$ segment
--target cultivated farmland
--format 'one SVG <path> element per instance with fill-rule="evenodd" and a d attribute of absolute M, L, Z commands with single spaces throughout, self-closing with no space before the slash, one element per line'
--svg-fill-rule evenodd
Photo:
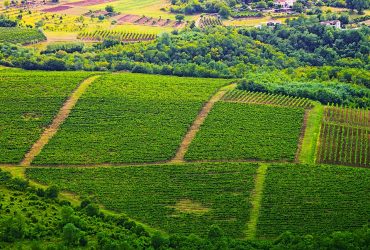
<path fill-rule="evenodd" d="M 49 143 L 35 160 L 34 164 L 87 164 L 110 163 L 132 163 L 165 161 L 173 157 L 182 139 L 203 105 L 218 88 L 227 84 L 229 80 L 200 79 L 132 74 L 114 74 L 103 76 L 92 84 L 81 98 L 72 112 L 57 134 Z"/>
<path fill-rule="evenodd" d="M 223 101 L 232 102 L 249 103 L 262 104 L 278 106 L 292 107 L 307 108 L 312 108 L 313 106 L 312 101 L 306 98 L 302 98 L 292 97 L 281 95 L 273 94 L 258 92 L 254 92 L 239 90 L 234 89 L 226 93 L 222 99 Z"/>
<path fill-rule="evenodd" d="M 370 187 L 370 173 L 368 169 L 358 169 L 342 167 L 328 166 L 323 167 L 319 166 L 297 165 L 273 165 L 268 168 L 257 230 L 257 236 L 261 238 L 273 238 L 286 231 L 302 234 L 325 233 L 340 230 L 352 230 L 356 228 L 360 228 L 370 220 L 370 201 L 369 197 Z"/>
<path fill-rule="evenodd" d="M 0 130 L 1 134 L 0 139 L 0 163 L 19 163 L 24 155 L 39 137 L 43 130 L 50 122 L 59 109 L 62 104 L 77 85 L 80 82 L 89 75 L 88 73 L 70 72 L 57 73 L 53 72 L 29 72 L 21 71 L 17 72 L 13 71 L 2 70 L 0 73 Z"/>
<path fill-rule="evenodd" d="M 297 150 L 298 142 L 303 120 L 304 113 L 304 109 L 298 108 L 276 107 L 251 104 L 238 103 L 218 102 L 214 107 L 207 118 L 190 147 L 188 152 L 185 156 L 185 160 L 253 160 L 278 161 L 282 160 L 293 161 Z"/>
<path fill-rule="evenodd" d="M 212 224 L 219 225 L 227 235 L 235 237 L 244 237 L 244 230 L 249 219 L 250 205 L 250 195 L 253 188 L 257 164 L 243 163 L 203 163 L 199 164 L 172 165 L 96 168 L 30 168 L 26 170 L 28 177 L 44 183 L 55 184 L 66 190 L 76 193 L 85 197 L 89 196 L 108 208 L 125 213 L 131 217 L 167 232 L 178 233 L 185 235 L 192 233 L 204 236 Z"/>
<path fill-rule="evenodd" d="M 325 108 L 321 129 L 317 160 L 320 163 L 338 164 L 354 166 L 370 167 L 370 111 L 361 109 L 352 109 L 329 106 Z"/>
<path fill-rule="evenodd" d="M 78 35 L 78 38 L 83 40 L 87 40 L 102 41 L 107 38 L 114 39 L 123 42 L 129 42 L 148 41 L 153 40 L 157 37 L 155 34 L 143 33 L 138 33 L 119 31 L 95 30 L 97 31 L 91 32 L 83 32 Z"/>
<path fill-rule="evenodd" d="M 36 29 L 27 28 L 15 27 L 0 27 L 0 42 L 9 42 L 13 43 L 30 44 L 45 40 L 46 40 L 46 38 L 44 34 L 40 31 Z"/>

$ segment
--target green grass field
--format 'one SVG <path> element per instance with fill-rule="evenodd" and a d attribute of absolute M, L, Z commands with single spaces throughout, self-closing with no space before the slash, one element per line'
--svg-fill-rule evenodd
<path fill-rule="evenodd" d="M 89 87 L 57 134 L 49 143 L 35 160 L 33 164 L 88 164 L 111 163 L 154 162 L 168 160 L 173 157 L 183 137 L 203 105 L 218 88 L 227 84 L 230 80 L 199 79 L 133 74 L 113 74 L 103 76 Z"/>
<path fill-rule="evenodd" d="M 184 159 L 191 160 L 264 160 L 268 161 L 277 160 L 286 160 L 290 161 L 294 160 L 297 149 L 299 136 L 303 120 L 304 110 L 297 108 L 277 107 L 239 103 L 231 103 L 221 102 L 216 104 L 204 123 L 190 147 Z"/>
<path fill-rule="evenodd" d="M 257 164 L 241 163 L 225 163 L 199 164 L 129 167 L 91 168 L 29 168 L 25 171 L 28 177 L 47 184 L 55 184 L 64 189 L 85 197 L 91 197 L 100 203 L 106 208 L 125 213 L 135 219 L 143 222 L 155 228 L 161 229 L 169 233 L 180 233 L 184 235 L 195 233 L 199 235 L 204 235 L 212 224 L 218 225 L 224 230 L 225 234 L 235 237 L 244 237 L 243 231 L 249 218 L 250 203 L 249 199 L 250 193 L 254 186 L 254 180 Z"/>
<path fill-rule="evenodd" d="M 69 95 L 83 79 L 87 77 L 90 73 L 72 72 L 64 72 L 60 73 L 52 72 L 37 72 L 5 70 L 1 70 L 0 73 L 0 135 L 0 163 L 16 163 L 20 162 L 25 154 L 36 140 L 38 139 L 44 128 L 48 125 L 63 103 Z"/>
<path fill-rule="evenodd" d="M 267 173 L 259 219 L 257 227 L 257 236 L 260 238 L 273 238 L 286 231 L 302 234 L 317 234 L 343 230 L 351 230 L 361 227 L 370 221 L 370 198 L 369 194 L 370 186 L 370 171 L 367 169 L 357 169 L 345 167 L 326 166 L 286 165 L 269 166 Z"/>

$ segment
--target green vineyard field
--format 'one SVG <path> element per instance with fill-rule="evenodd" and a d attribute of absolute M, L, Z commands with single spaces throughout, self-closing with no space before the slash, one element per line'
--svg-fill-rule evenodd
<path fill-rule="evenodd" d="M 204 123 L 190 147 L 188 152 L 185 156 L 185 160 L 264 160 L 268 161 L 281 160 L 293 161 L 296 153 L 304 115 L 304 110 L 300 108 L 277 107 L 261 105 L 238 103 L 221 102 L 216 104 Z"/>
<path fill-rule="evenodd" d="M 0 42 L 7 42 L 16 43 L 27 44 L 31 44 L 46 40 L 46 38 L 44 34 L 40 31 L 36 29 L 27 28 L 15 27 L 0 27 Z"/>
<path fill-rule="evenodd" d="M 197 115 L 202 106 L 219 87 L 227 84 L 229 80 L 217 80 L 131 74 L 113 74 L 103 76 L 92 84 L 81 98 L 68 118 L 54 137 L 35 160 L 33 164 L 84 164 L 154 162 L 167 160 L 173 157 L 183 137 Z"/>
<path fill-rule="evenodd" d="M 224 94 L 223 101 L 232 102 L 249 103 L 269 105 L 280 106 L 290 107 L 309 108 L 313 107 L 312 101 L 306 98 L 302 98 L 292 97 L 281 95 L 273 94 L 258 92 L 254 92 L 239 90 L 232 90 Z"/>
<path fill-rule="evenodd" d="M 83 32 L 79 33 L 78 38 L 84 40 L 92 40 L 103 41 L 103 40 L 108 38 L 124 42 L 148 41 L 153 40 L 158 36 L 154 34 L 144 33 L 137 33 L 120 31 L 102 30 L 95 30 L 97 31 L 89 32 Z"/>
<path fill-rule="evenodd" d="M 213 26 L 223 25 L 221 19 L 216 17 L 210 16 L 204 16 L 203 18 L 202 16 L 199 22 L 199 26 L 202 28 Z"/>
<path fill-rule="evenodd" d="M 29 168 L 25 171 L 28 177 L 44 183 L 55 184 L 65 190 L 71 191 L 84 197 L 91 197 L 96 200 L 106 208 L 125 213 L 132 218 L 139 220 L 155 228 L 161 229 L 167 232 L 178 233 L 185 235 L 192 233 L 204 236 L 208 231 L 209 227 L 214 224 L 220 226 L 226 234 L 235 237 L 244 237 L 244 228 L 249 218 L 250 204 L 249 198 L 254 185 L 254 180 L 257 164 L 243 163 L 227 163 L 223 164 L 217 163 L 200 163 L 182 165 L 117 167 L 101 168 Z"/>
<path fill-rule="evenodd" d="M 317 161 L 321 163 L 338 164 L 342 165 L 366 167 L 370 167 L 370 111 L 361 109 L 352 109 L 329 106 L 324 109 L 324 115 L 321 127 L 320 140 L 318 151 Z"/>
<path fill-rule="evenodd" d="M 370 201 L 369 197 L 370 183 L 370 172 L 366 169 L 358 169 L 347 167 L 325 166 L 291 165 L 271 165 L 268 169 L 266 178 L 259 219 L 257 227 L 257 236 L 260 238 L 273 238 L 286 231 L 302 234 L 319 234 L 333 231 L 348 230 L 352 230 L 356 228 L 360 228 L 370 221 Z"/>
<path fill-rule="evenodd" d="M 20 162 L 25 154 L 36 140 L 38 139 L 43 130 L 50 122 L 59 109 L 62 104 L 77 85 L 80 82 L 89 75 L 89 73 L 75 72 L 63 72 L 59 73 L 51 72 L 37 72 L 13 71 L 1 70 L 0 73 L 0 137 L 0 163 L 16 163 Z"/>

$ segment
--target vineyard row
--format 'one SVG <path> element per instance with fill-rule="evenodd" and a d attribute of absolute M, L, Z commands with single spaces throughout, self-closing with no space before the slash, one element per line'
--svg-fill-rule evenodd
<path fill-rule="evenodd" d="M 232 90 L 225 94 L 223 98 L 224 101 L 233 102 L 249 103 L 260 104 L 266 104 L 278 106 L 294 107 L 307 108 L 312 108 L 313 106 L 312 102 L 306 98 L 302 98 L 286 96 L 281 95 L 264 93 L 260 92 L 254 92 L 238 90 Z"/>

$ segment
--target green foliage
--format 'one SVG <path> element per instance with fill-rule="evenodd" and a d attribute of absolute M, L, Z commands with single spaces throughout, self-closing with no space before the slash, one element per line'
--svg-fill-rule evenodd
<path fill-rule="evenodd" d="M 15 43 L 26 44 L 35 43 L 41 41 L 46 40 L 45 36 L 40 30 L 27 28 L 17 27 L 11 27 L 5 26 L 7 27 L 0 27 L 0 42 L 6 42 Z"/>
<path fill-rule="evenodd" d="M 298 142 L 303 120 L 304 110 L 299 108 L 276 107 L 250 104 L 221 102 L 216 103 L 191 145 L 185 157 L 188 160 L 240 160 L 251 159 L 272 161 L 273 160 L 282 160 L 293 161 L 297 150 Z"/>
<path fill-rule="evenodd" d="M 35 159 L 34 164 L 79 164 L 137 162 L 152 162 L 168 160 L 173 157 L 183 137 L 205 101 L 221 86 L 227 84 L 229 80 L 215 80 L 158 76 L 131 74 L 121 74 L 106 75 L 95 81 L 81 98 L 68 118 L 57 133 Z"/>
<path fill-rule="evenodd" d="M 1 90 L 0 95 L 0 108 L 3 112 L 0 113 L 0 125 L 1 129 L 0 146 L 1 150 L 0 159 L 0 163 L 18 163 L 36 140 L 37 140 L 44 129 L 51 121 L 58 111 L 63 102 L 76 86 L 80 82 L 89 75 L 89 73 L 75 72 L 65 72 L 61 73 L 49 72 L 36 72 L 12 71 L 4 70 L 0 72 L 0 86 Z"/>
<path fill-rule="evenodd" d="M 58 187 L 54 186 L 49 186 L 45 191 L 45 195 L 46 197 L 54 199 L 58 197 L 59 191 Z"/>
<path fill-rule="evenodd" d="M 105 8 L 105 10 L 109 13 L 114 13 L 114 7 L 110 5 L 107 5 Z"/>
<path fill-rule="evenodd" d="M 15 179 L 11 178 L 6 181 L 0 183 L 0 249 L 69 249 L 81 246 L 86 246 L 93 249 L 107 249 L 108 244 L 102 244 L 99 241 L 98 232 L 103 232 L 105 236 L 105 242 L 109 242 L 109 245 L 116 245 L 125 242 L 126 246 L 136 249 L 149 247 L 149 234 L 140 226 L 128 219 L 124 221 L 131 224 L 129 228 L 119 222 L 122 221 L 120 216 L 106 216 L 92 217 L 88 215 L 84 209 L 74 208 L 69 205 L 61 205 L 67 202 L 57 199 L 50 199 L 36 195 L 37 190 L 33 187 L 27 184 L 26 188 L 22 190 L 9 189 L 7 186 Z M 5 172 L 0 169 L 0 176 L 4 176 Z"/>
<path fill-rule="evenodd" d="M 18 214 L 16 214 L 12 216 L 8 216 L 1 218 L 0 223 L 0 238 L 2 241 L 9 242 L 14 242 L 23 238 L 25 234 L 25 219 L 22 215 L 17 213 Z"/>
<path fill-rule="evenodd" d="M 241 83 L 237 88 L 249 91 L 260 91 L 275 94 L 279 94 L 307 98 L 319 101 L 324 104 L 332 103 L 355 107 L 370 107 L 370 90 L 365 87 L 370 87 L 370 76 L 368 71 L 350 68 L 332 67 L 326 67 L 314 68 L 306 67 L 293 70 L 289 70 L 281 71 L 249 73 L 246 78 L 248 84 Z M 357 83 L 355 84 L 348 84 L 350 83 Z"/>
<path fill-rule="evenodd" d="M 11 20 L 4 16 L 5 15 L 0 15 L 0 27 L 13 27 L 17 26 L 18 22 L 17 24 L 17 21 Z"/>
<path fill-rule="evenodd" d="M 46 49 L 42 52 L 45 53 L 54 53 L 60 51 L 64 51 L 68 53 L 78 52 L 82 52 L 83 48 L 84 48 L 84 44 L 80 42 L 71 42 L 67 43 L 63 42 L 65 43 L 54 43 L 48 44 Z"/>
<path fill-rule="evenodd" d="M 288 56 L 296 59 L 304 65 L 316 66 L 333 65 L 342 66 L 345 59 L 349 65 L 352 61 L 358 61 L 358 68 L 368 68 L 369 61 L 367 56 L 370 52 L 369 39 L 370 28 L 366 27 L 358 29 L 350 29 L 346 30 L 338 29 L 320 24 L 318 19 L 314 17 L 310 18 L 300 17 L 288 20 L 286 25 L 279 25 L 275 28 L 263 27 L 260 29 L 241 29 L 239 32 L 255 40 L 272 45 L 274 48 Z"/>
<path fill-rule="evenodd" d="M 78 244 L 80 237 L 80 231 L 74 224 L 70 223 L 67 223 L 63 228 L 63 239 L 66 245 L 69 246 L 75 246 Z"/>
<path fill-rule="evenodd" d="M 268 167 L 257 230 L 257 236 L 263 238 L 270 238 L 275 237 L 288 230 L 296 234 L 321 234 L 339 230 L 349 230 L 360 227 L 368 222 L 370 218 L 370 201 L 369 197 L 370 179 L 370 173 L 369 169 L 360 169 L 330 166 L 283 165 L 277 165 Z"/>
<path fill-rule="evenodd" d="M 117 211 L 124 212 L 129 216 L 164 231 L 186 235 L 193 233 L 204 236 L 208 234 L 211 225 L 217 226 L 223 230 L 225 235 L 239 238 L 244 237 L 244 231 L 245 225 L 249 218 L 250 204 L 249 200 L 254 184 L 254 180 L 257 164 L 243 163 L 227 163 L 199 164 L 122 167 L 98 168 L 29 168 L 25 171 L 28 177 L 42 182 L 56 184 L 62 188 L 86 197 L 90 195 L 98 200 L 104 207 Z M 129 224 L 122 217 L 122 224 L 130 228 Z"/>

